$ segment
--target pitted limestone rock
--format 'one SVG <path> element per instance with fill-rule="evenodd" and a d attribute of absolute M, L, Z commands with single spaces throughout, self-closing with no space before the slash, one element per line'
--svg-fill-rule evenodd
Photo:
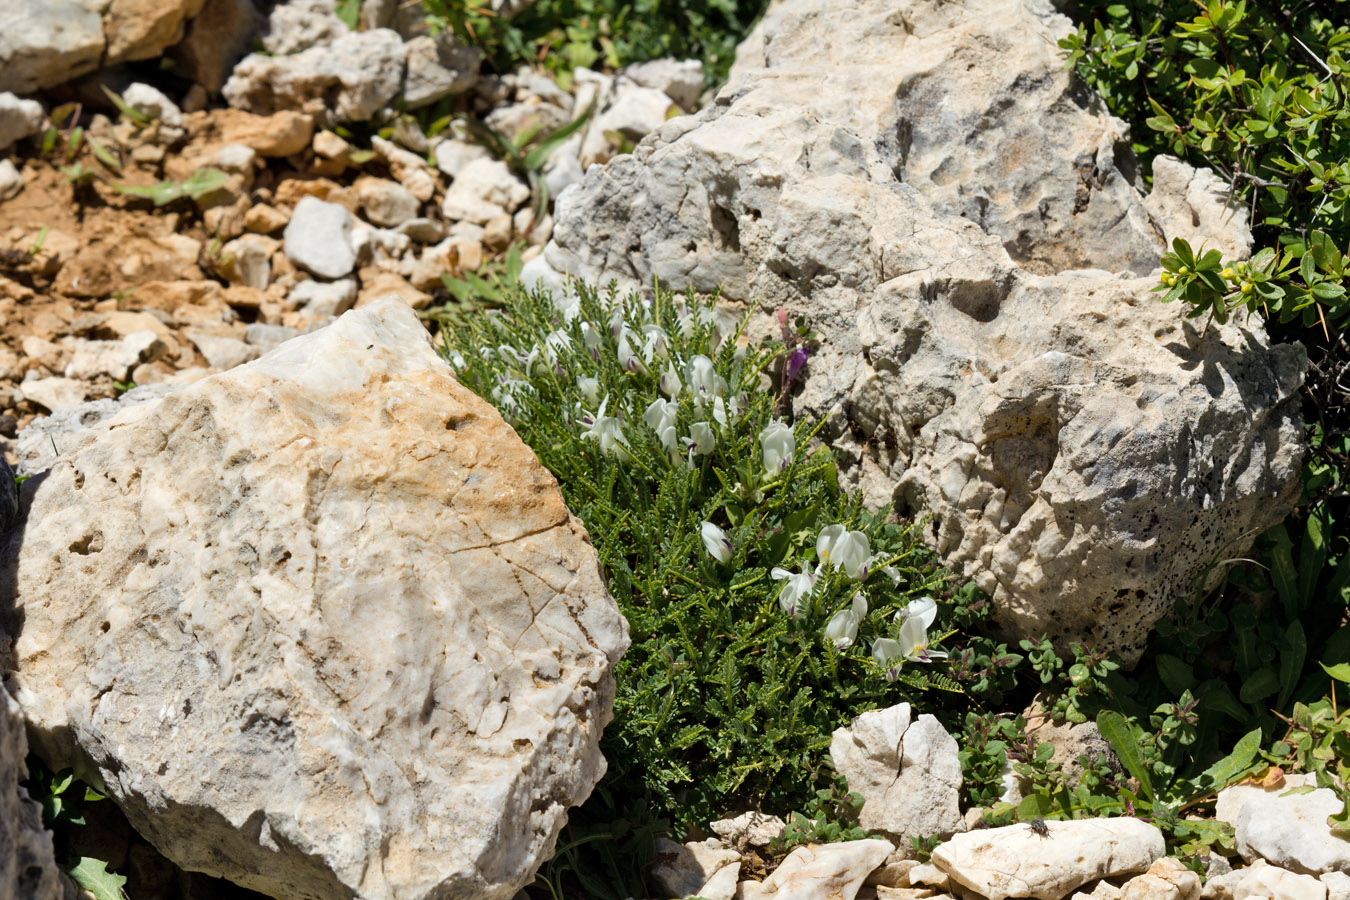
<path fill-rule="evenodd" d="M 124 411 L 86 440 L 76 433 L 49 471 L 24 483 L 27 524 L 6 546 L 3 577 L 14 586 L 20 632 L 0 653 L 41 755 L 54 769 L 71 764 L 117 801 L 136 829 L 179 865 L 284 898 L 510 898 L 548 857 L 569 806 L 583 801 L 605 769 L 597 740 L 612 711 L 612 665 L 627 646 L 627 625 L 604 589 L 586 532 L 569 514 L 554 481 L 494 410 L 459 385 L 409 308 L 384 300 L 348 314 L 326 329 L 289 341 L 257 361 Z"/>

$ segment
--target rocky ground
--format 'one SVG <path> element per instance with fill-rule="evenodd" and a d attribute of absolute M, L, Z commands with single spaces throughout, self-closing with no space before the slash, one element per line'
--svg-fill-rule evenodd
<path fill-rule="evenodd" d="M 600 162 L 696 101 L 703 82 L 700 64 L 667 61 L 612 75 L 580 71 L 569 94 L 535 71 L 468 80 L 469 90 L 455 95 L 455 108 L 478 113 L 502 137 L 523 143 L 547 135 L 592 110 L 582 128 L 533 173 L 498 160 L 457 123 L 429 139 L 422 127 L 429 117 L 402 116 L 359 147 L 321 124 L 332 116 L 323 108 L 269 109 L 263 114 L 221 106 L 187 112 L 153 86 L 135 82 L 122 92 L 125 111 L 104 102 L 104 111 L 76 120 L 64 109 L 0 94 L 0 143 L 8 156 L 0 166 L 0 435 L 11 437 L 34 418 L 83 401 L 113 397 L 135 385 L 188 382 L 248 361 L 289 338 L 324 325 L 346 310 L 395 295 L 421 311 L 449 300 L 442 279 L 490 269 L 512 248 L 527 262 L 551 236 L 547 199 L 581 176 L 582 166 Z M 244 104 L 264 109 L 282 104 L 271 98 Z"/>

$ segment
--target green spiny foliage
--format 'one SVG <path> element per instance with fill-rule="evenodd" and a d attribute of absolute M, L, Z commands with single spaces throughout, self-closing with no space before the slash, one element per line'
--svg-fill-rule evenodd
<path fill-rule="evenodd" d="M 804 450 L 816 426 L 805 420 L 789 426 L 778 419 L 782 390 L 807 359 L 810 334 L 783 324 L 782 339 L 754 347 L 743 344 L 740 324 L 716 312 L 712 301 L 658 292 L 621 298 L 579 287 L 558 306 L 545 294 L 513 296 L 501 314 L 479 315 L 447 334 L 446 352 L 465 384 L 495 403 L 558 480 L 571 509 L 587 524 L 615 599 L 630 622 L 633 646 L 617 669 L 616 719 L 605 734 L 609 789 L 622 796 L 649 797 L 682 827 L 697 826 L 746 805 L 801 811 L 811 800 L 809 782 L 833 730 L 863 711 L 920 696 L 929 688 L 960 690 L 939 668 L 904 664 L 932 652 L 915 645 L 893 653 L 898 617 L 929 607 L 947 578 L 916 540 L 915 529 L 864 511 L 858 498 L 839 490 L 831 452 Z"/>

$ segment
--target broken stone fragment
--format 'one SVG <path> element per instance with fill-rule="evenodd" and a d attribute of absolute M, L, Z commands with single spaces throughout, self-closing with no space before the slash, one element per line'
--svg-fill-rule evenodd
<path fill-rule="evenodd" d="M 886 709 L 863 713 L 848 726 L 834 731 L 829 750 L 836 771 L 846 778 L 850 790 L 864 798 L 858 821 L 863 828 L 885 834 L 903 849 L 911 848 L 911 838 L 948 837 L 965 828 L 959 805 L 962 777 L 957 743 L 933 716 L 925 714 L 911 720 L 911 705 L 904 703 Z"/>

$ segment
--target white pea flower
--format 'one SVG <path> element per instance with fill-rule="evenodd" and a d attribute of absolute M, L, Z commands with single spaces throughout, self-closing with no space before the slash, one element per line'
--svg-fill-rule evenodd
<path fill-rule="evenodd" d="M 621 333 L 618 341 L 617 352 L 618 360 L 625 370 L 632 372 L 645 372 L 646 368 L 640 356 L 634 351 L 629 337 L 636 339 L 636 334 L 625 328 Z"/>
<path fill-rule="evenodd" d="M 466 364 L 464 357 L 459 351 L 452 351 L 450 354 L 450 365 L 456 370 L 462 370 Z"/>
<path fill-rule="evenodd" d="M 771 577 L 775 580 L 787 580 L 779 594 L 778 599 L 781 609 L 790 617 L 795 617 L 804 611 L 815 586 L 817 576 L 803 563 L 802 573 L 797 574 L 780 567 L 772 568 Z"/>
<path fill-rule="evenodd" d="M 727 408 L 729 419 L 733 422 L 738 420 L 747 401 L 744 394 L 739 394 L 728 399 Z"/>
<path fill-rule="evenodd" d="M 611 315 L 609 322 L 609 328 L 611 337 L 618 339 L 626 329 L 622 306 L 615 308 Z"/>
<path fill-rule="evenodd" d="M 690 433 L 685 442 L 686 450 L 688 454 L 690 468 L 693 464 L 693 457 L 699 455 L 706 455 L 712 452 L 716 446 L 714 433 L 706 421 L 694 423 L 690 426 Z"/>
<path fill-rule="evenodd" d="M 675 423 L 679 404 L 673 401 L 663 400 L 658 398 L 649 405 L 643 415 L 644 422 L 655 431 L 659 432 Z"/>
<path fill-rule="evenodd" d="M 674 454 L 677 448 L 676 418 L 678 407 L 677 402 L 657 399 L 650 404 L 644 413 L 643 420 L 656 434 L 661 444 L 669 453 Z"/>
<path fill-rule="evenodd" d="M 857 638 L 859 628 L 868 611 L 868 603 L 860 590 L 854 595 L 850 607 L 835 613 L 827 622 L 824 631 L 826 638 L 832 642 L 836 650 L 842 651 L 853 645 Z"/>
<path fill-rule="evenodd" d="M 897 678 L 905 660 L 904 655 L 900 642 L 890 638 L 880 638 L 874 641 L 872 648 L 872 655 L 877 664 L 886 670 L 886 677 L 888 681 L 894 682 Z"/>
<path fill-rule="evenodd" d="M 709 555 L 719 562 L 724 564 L 730 561 L 733 549 L 733 545 L 724 531 L 719 527 L 710 522 L 704 521 L 701 525 L 701 535 L 703 543 Z"/>
<path fill-rule="evenodd" d="M 693 336 L 696 324 L 694 318 L 684 306 L 680 306 L 676 312 L 680 336 L 686 340 Z"/>
<path fill-rule="evenodd" d="M 583 342 L 587 349 L 591 351 L 593 356 L 597 354 L 603 342 L 601 334 L 587 322 L 583 321 L 580 326 L 583 338 Z"/>
<path fill-rule="evenodd" d="M 599 391 L 600 387 L 598 378 L 583 376 L 577 378 L 577 386 L 582 396 L 590 406 L 596 406 L 599 402 Z"/>
<path fill-rule="evenodd" d="M 606 397 L 589 428 L 581 434 L 583 439 L 597 441 L 600 452 L 626 462 L 631 459 L 623 435 L 620 420 L 616 417 L 606 416 L 608 397 Z"/>
<path fill-rule="evenodd" d="M 759 434 L 765 471 L 771 476 L 779 474 L 787 468 L 791 461 L 796 448 L 794 434 L 791 427 L 780 421 L 775 420 L 763 429 Z"/>
<path fill-rule="evenodd" d="M 906 659 L 926 662 L 934 658 L 945 658 L 949 655 L 945 651 L 929 650 L 927 630 L 934 622 L 937 614 L 937 603 L 932 597 L 920 597 L 908 605 L 898 616 L 900 620 L 899 639 Z"/>
<path fill-rule="evenodd" d="M 728 389 L 726 380 L 716 373 L 713 363 L 707 356 L 697 355 L 690 360 L 686 370 L 686 377 L 694 398 L 696 407 L 702 410 L 703 404 L 712 402 L 715 397 L 725 395 Z"/>
<path fill-rule="evenodd" d="M 680 393 L 683 386 L 678 374 L 673 364 L 668 362 L 665 372 L 660 376 L 659 383 L 659 388 L 668 398 L 675 399 Z"/>
<path fill-rule="evenodd" d="M 668 346 L 669 342 L 668 335 L 660 325 L 649 324 L 643 326 L 643 337 L 642 354 L 645 361 L 650 364 L 656 358 L 666 358 L 669 354 Z"/>
<path fill-rule="evenodd" d="M 842 568 L 851 580 L 863 580 L 867 574 L 867 563 L 870 553 L 869 541 L 865 534 L 859 531 L 849 531 L 842 525 L 837 524 L 828 526 L 821 531 L 817 543 L 817 555 L 821 565 L 827 565 L 831 568 Z"/>
<path fill-rule="evenodd" d="M 927 630 L 933 623 L 937 614 L 936 601 L 929 597 L 921 597 L 912 602 L 896 616 L 900 623 L 898 640 L 886 638 L 877 640 L 873 646 L 873 655 L 879 664 L 888 669 L 887 680 L 895 680 L 903 663 L 908 661 L 927 662 L 937 658 L 945 658 L 949 655 L 943 651 L 929 649 Z"/>

